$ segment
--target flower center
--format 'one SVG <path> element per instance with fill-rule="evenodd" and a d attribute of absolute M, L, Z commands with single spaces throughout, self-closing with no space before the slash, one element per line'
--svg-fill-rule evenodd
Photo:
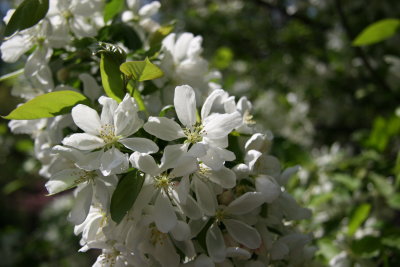
<path fill-rule="evenodd" d="M 167 174 L 164 173 L 159 176 L 157 176 L 153 179 L 155 179 L 154 186 L 157 188 L 167 190 L 171 182 L 172 181 L 168 178 Z"/>
<path fill-rule="evenodd" d="M 106 144 L 110 144 L 114 143 L 119 139 L 115 134 L 115 130 L 114 126 L 109 124 L 104 124 L 106 125 L 102 125 L 99 135 L 99 137 L 103 139 Z"/>
<path fill-rule="evenodd" d="M 73 13 L 69 10 L 66 10 L 62 12 L 61 15 L 67 20 L 68 20 L 73 17 Z"/>
<path fill-rule="evenodd" d="M 81 170 L 78 175 L 79 175 L 79 178 L 74 181 L 74 184 L 77 185 L 81 183 L 93 181 L 97 176 L 96 172 L 94 171 L 89 171 Z"/>
<path fill-rule="evenodd" d="M 189 143 L 194 144 L 202 141 L 203 137 L 202 135 L 203 125 L 199 124 L 196 124 L 192 129 L 190 128 L 186 128 L 183 130 L 185 135 L 187 136 L 187 141 L 186 139 L 185 143 Z"/>
<path fill-rule="evenodd" d="M 221 222 L 222 220 L 226 218 L 227 214 L 226 213 L 223 209 L 218 209 L 216 212 L 215 217 L 217 221 L 217 222 Z"/>
<path fill-rule="evenodd" d="M 167 237 L 167 234 L 163 233 L 158 230 L 154 224 L 152 224 L 150 225 L 151 233 L 150 240 L 153 246 L 155 246 L 157 244 L 163 245 L 163 244 Z"/>
<path fill-rule="evenodd" d="M 199 167 L 199 169 L 196 174 L 197 174 L 197 177 L 205 182 L 208 182 L 209 178 L 209 177 L 211 174 L 211 169 L 207 167 L 206 167 L 202 164 L 200 164 Z"/>
<path fill-rule="evenodd" d="M 251 114 L 250 113 L 247 109 L 244 113 L 243 117 L 244 121 L 244 123 L 248 125 L 253 125 L 257 123 L 255 122 L 257 121 L 253 120 L 253 115 Z"/>

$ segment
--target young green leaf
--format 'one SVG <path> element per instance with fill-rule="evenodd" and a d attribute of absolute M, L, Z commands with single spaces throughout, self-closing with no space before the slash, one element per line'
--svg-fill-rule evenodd
<path fill-rule="evenodd" d="M 144 180 L 144 176 L 140 174 L 138 170 L 134 170 L 129 172 L 122 177 L 117 186 L 113 194 L 111 199 L 110 210 L 112 220 L 118 223 L 122 220 L 125 215 L 134 203 L 143 185 Z"/>
<path fill-rule="evenodd" d="M 23 120 L 30 120 L 35 119 L 52 117 L 64 114 L 69 113 L 74 106 L 81 103 L 84 104 L 88 104 L 89 100 L 83 95 L 77 92 L 73 91 L 65 90 L 67 91 L 60 91 L 52 92 L 38 96 L 19 106 L 15 109 L 8 115 L 3 117 L 6 119 Z"/>
<path fill-rule="evenodd" d="M 19 70 L 6 74 L 0 77 L 0 82 L 2 82 L 12 79 L 16 78 L 22 74 L 24 73 L 24 69 L 19 69 Z"/>
<path fill-rule="evenodd" d="M 371 209 L 371 205 L 366 203 L 364 203 L 356 208 L 356 209 L 352 216 L 348 225 L 348 229 L 347 234 L 348 236 L 352 236 L 365 220 L 367 219 Z"/>
<path fill-rule="evenodd" d="M 25 0 L 19 5 L 13 14 L 5 29 L 4 34 L 6 37 L 10 36 L 16 32 L 32 27 L 45 17 L 49 8 L 49 0 Z"/>
<path fill-rule="evenodd" d="M 394 35 L 400 26 L 400 19 L 384 19 L 370 25 L 363 30 L 355 39 L 352 43 L 353 46 L 361 46 L 373 44 L 382 41 L 391 37 Z"/>
<path fill-rule="evenodd" d="M 152 63 L 150 61 L 147 57 L 144 61 L 132 61 L 121 64 L 120 69 L 126 76 L 129 79 L 131 79 L 142 82 L 142 81 L 151 80 L 159 78 L 163 76 L 163 73 L 161 69 Z"/>
<path fill-rule="evenodd" d="M 101 77 L 102 81 L 102 85 L 107 95 L 112 98 L 119 102 L 121 102 L 125 94 L 124 87 L 124 82 L 121 73 L 119 69 L 119 64 L 113 57 L 113 56 L 108 53 L 101 53 L 100 68 Z"/>
<path fill-rule="evenodd" d="M 124 9 L 125 1 L 123 0 L 110 0 L 105 6 L 103 14 L 104 22 L 106 23 L 119 13 Z"/>

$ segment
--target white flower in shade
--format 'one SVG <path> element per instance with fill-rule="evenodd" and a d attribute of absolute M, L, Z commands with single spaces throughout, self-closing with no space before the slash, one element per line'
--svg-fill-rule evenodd
<path fill-rule="evenodd" d="M 69 216 L 70 221 L 77 225 L 83 223 L 89 213 L 89 209 L 92 203 L 96 203 L 105 209 L 109 207 L 112 193 L 115 188 L 118 181 L 117 177 L 114 174 L 106 177 L 102 175 L 100 171 L 96 170 L 86 170 L 76 167 L 74 163 L 77 162 L 90 161 L 91 159 L 89 153 L 83 153 L 77 150 L 57 146 L 53 151 L 56 153 L 56 160 L 48 170 L 50 173 L 50 179 L 45 185 L 48 191 L 51 195 L 70 189 L 74 187 L 79 187 L 75 190 L 76 202 Z"/>
<path fill-rule="evenodd" d="M 226 114 L 209 113 L 207 98 L 203 106 L 201 121 L 197 123 L 196 116 L 196 100 L 194 91 L 189 85 L 177 86 L 175 90 L 174 105 L 179 120 L 183 126 L 180 125 L 172 119 L 164 117 L 150 117 L 143 127 L 149 133 L 165 141 L 170 141 L 185 137 L 185 143 L 192 144 L 198 144 L 203 145 L 206 149 L 206 155 L 199 157 L 205 164 L 213 169 L 220 169 L 225 161 L 230 161 L 235 159 L 235 154 L 223 148 L 228 147 L 227 137 L 230 132 L 241 124 L 242 118 L 238 112 Z"/>
<path fill-rule="evenodd" d="M 147 196 L 155 195 L 154 212 L 154 220 L 157 227 L 161 232 L 166 233 L 172 230 L 175 226 L 177 222 L 177 216 L 173 203 L 177 204 L 174 198 L 176 194 L 175 189 L 175 183 L 172 178 L 183 176 L 196 171 L 197 165 L 193 162 L 193 158 L 185 158 L 186 146 L 178 144 L 180 145 L 169 145 L 164 150 L 160 165 L 159 166 L 151 155 L 135 152 L 130 157 L 130 161 L 133 167 L 138 169 L 149 175 L 146 178 L 148 184 L 152 184 L 153 188 L 152 192 L 147 193 Z M 187 167 L 174 170 L 175 167 L 184 164 L 190 164 Z M 166 171 L 172 169 L 171 173 Z M 149 201 L 150 201 L 150 198 L 145 198 Z"/>
<path fill-rule="evenodd" d="M 184 176 L 181 180 L 178 186 L 177 191 L 180 203 L 186 204 L 187 198 L 190 194 L 190 189 L 192 189 L 195 194 L 197 204 L 205 215 L 214 215 L 218 204 L 216 196 L 216 192 L 222 192 L 222 188 L 228 189 L 234 187 L 236 183 L 236 177 L 233 171 L 223 166 L 222 168 L 216 171 L 201 163 L 196 171 L 191 174 L 189 179 L 189 175 Z"/>
<path fill-rule="evenodd" d="M 221 223 L 224 225 L 229 236 L 235 241 L 249 249 L 258 249 L 261 245 L 261 237 L 259 233 L 255 228 L 241 220 L 240 216 L 250 213 L 264 203 L 264 199 L 261 193 L 257 192 L 247 192 L 233 201 L 227 206 L 222 206 L 217 210 L 213 216 L 215 221 L 207 231 L 206 236 L 207 251 L 212 260 L 217 263 L 224 261 L 228 254 L 228 252 L 233 252 L 227 249 L 224 236 L 219 226 Z"/>
<path fill-rule="evenodd" d="M 120 173 L 124 171 L 128 168 L 128 155 L 121 152 L 118 148 L 122 145 L 131 150 L 143 153 L 153 153 L 158 151 L 158 146 L 152 141 L 148 139 L 135 137 L 127 138 L 135 133 L 142 126 L 143 122 L 138 116 L 138 109 L 135 100 L 127 94 L 119 105 L 114 99 L 102 97 L 98 100 L 103 106 L 101 116 L 93 109 L 85 105 L 79 104 L 72 109 L 72 117 L 76 125 L 86 133 L 73 134 L 65 138 L 62 142 L 65 146 L 69 146 L 84 151 L 89 151 L 101 149 L 98 159 L 101 171 L 105 176 L 115 173 Z"/>

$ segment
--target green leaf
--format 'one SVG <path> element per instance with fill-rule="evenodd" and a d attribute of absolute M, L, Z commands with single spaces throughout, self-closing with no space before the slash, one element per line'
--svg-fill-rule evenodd
<path fill-rule="evenodd" d="M 160 46 L 161 48 L 161 43 L 164 38 L 173 31 L 175 22 L 170 24 L 161 26 L 149 37 L 149 43 L 152 51 L 153 50 L 159 50 Z"/>
<path fill-rule="evenodd" d="M 131 208 L 140 192 L 144 181 L 144 177 L 138 170 L 134 169 L 123 176 L 119 182 L 113 194 L 111 199 L 110 210 L 112 220 L 117 223 L 121 222 L 121 221 L 130 208 Z"/>
<path fill-rule="evenodd" d="M 348 225 L 348 229 L 347 234 L 349 236 L 353 236 L 356 231 L 367 218 L 369 214 L 371 209 L 371 205 L 366 203 L 364 203 L 356 208 L 356 209 L 352 216 Z"/>
<path fill-rule="evenodd" d="M 166 114 L 170 111 L 174 110 L 176 108 L 172 105 L 168 105 L 164 107 L 163 107 L 160 112 L 159 115 L 159 117 L 163 117 L 167 115 Z"/>
<path fill-rule="evenodd" d="M 20 70 L 15 71 L 4 75 L 0 77 L 0 82 L 3 82 L 7 80 L 16 78 L 20 75 L 24 73 L 24 69 L 20 69 Z"/>
<path fill-rule="evenodd" d="M 381 247 L 381 241 L 379 237 L 370 236 L 366 236 L 359 240 L 354 240 L 351 244 L 351 248 L 354 254 L 363 258 L 370 258 L 375 256 L 379 254 L 379 250 Z"/>
<path fill-rule="evenodd" d="M 107 53 L 101 53 L 100 68 L 101 77 L 102 81 L 102 85 L 107 95 L 112 98 L 119 102 L 121 102 L 125 94 L 124 87 L 124 83 L 122 75 L 119 69 L 119 63 L 111 54 Z"/>
<path fill-rule="evenodd" d="M 125 5 L 125 1 L 123 0 L 110 0 L 105 6 L 103 14 L 104 22 L 106 23 L 123 10 Z"/>
<path fill-rule="evenodd" d="M 395 34 L 398 29 L 400 25 L 400 19 L 384 19 L 370 25 L 363 30 L 355 39 L 352 44 L 354 46 L 361 46 L 373 44 L 382 41 L 391 37 Z"/>
<path fill-rule="evenodd" d="M 152 63 L 150 61 L 147 57 L 144 61 L 132 61 L 121 64 L 120 69 L 126 76 L 129 79 L 134 79 L 132 80 L 143 82 L 141 81 L 151 80 L 159 78 L 163 76 L 163 73 L 161 69 Z"/>
<path fill-rule="evenodd" d="M 11 35 L 18 31 L 20 31 L 31 27 L 38 23 L 39 21 L 45 17 L 49 8 L 49 0 L 25 0 L 20 4 L 11 17 L 9 22 L 6 26 L 4 34 L 6 37 Z"/>
<path fill-rule="evenodd" d="M 28 120 L 53 117 L 59 115 L 65 114 L 70 112 L 73 107 L 78 104 L 88 104 L 89 100 L 83 95 L 79 93 L 74 91 L 67 90 L 65 91 L 60 91 L 52 92 L 38 96 L 19 106 L 15 109 L 8 115 L 3 117 L 6 119 L 23 120 Z"/>
<path fill-rule="evenodd" d="M 142 42 L 136 31 L 133 28 L 126 24 L 121 22 L 114 22 L 110 25 L 105 26 L 99 30 L 98 35 L 95 39 L 102 41 L 106 41 L 113 40 L 113 42 L 120 42 L 130 50 L 139 50 L 142 46 Z"/>
<path fill-rule="evenodd" d="M 233 60 L 234 56 L 233 52 L 230 48 L 226 47 L 220 47 L 216 52 L 212 60 L 212 64 L 217 68 L 223 70 L 221 69 L 225 69 L 230 66 Z"/>

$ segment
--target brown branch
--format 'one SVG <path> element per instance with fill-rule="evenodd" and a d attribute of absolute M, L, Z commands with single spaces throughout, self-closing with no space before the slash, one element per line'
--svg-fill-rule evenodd
<path fill-rule="evenodd" d="M 355 50 L 357 54 L 361 59 L 364 65 L 370 74 L 375 84 L 386 91 L 392 91 L 390 87 L 388 86 L 386 82 L 377 72 L 373 67 L 370 62 L 363 48 L 359 47 L 354 47 Z M 339 15 L 341 24 L 344 29 L 347 36 L 350 40 L 350 41 L 354 40 L 355 36 L 348 22 L 342 6 L 341 4 L 341 0 L 335 0 L 335 3 L 336 9 Z"/>

